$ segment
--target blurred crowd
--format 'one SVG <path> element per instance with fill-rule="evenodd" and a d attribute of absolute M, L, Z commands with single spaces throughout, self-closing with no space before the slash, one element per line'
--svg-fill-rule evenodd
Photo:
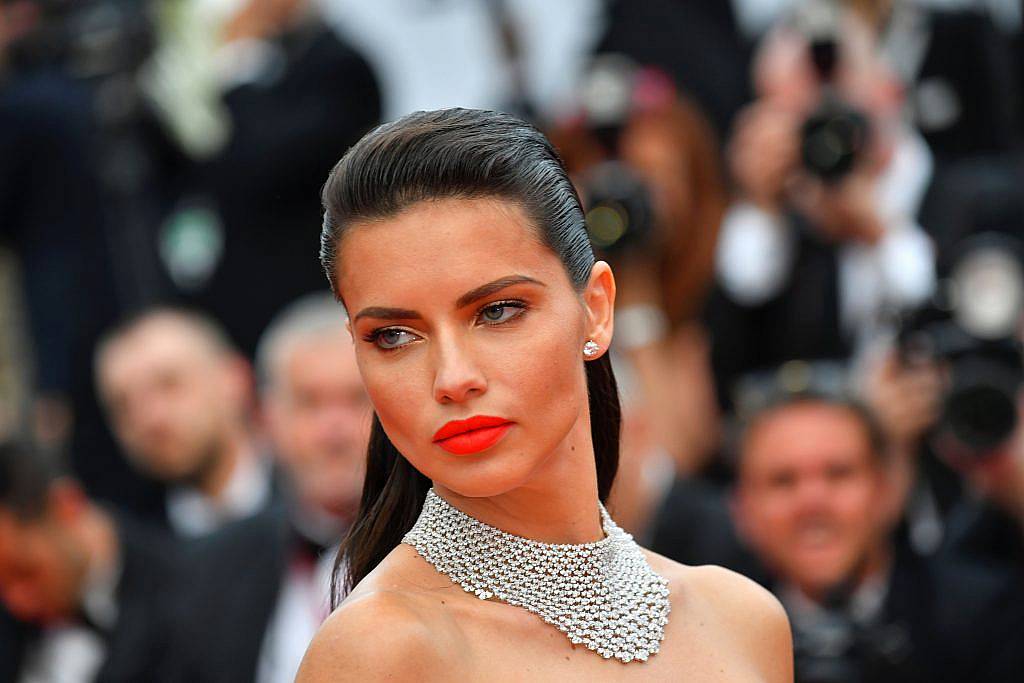
<path fill-rule="evenodd" d="M 321 184 L 345 148 L 374 126 L 413 110 L 460 106 L 508 110 L 536 123 L 558 147 L 583 199 L 593 245 L 615 270 L 618 289 L 613 357 L 624 407 L 622 459 L 609 509 L 644 545 L 679 562 L 724 565 L 763 583 L 790 614 L 799 682 L 1018 681 L 1024 666 L 1024 2 L 1008 0 L 0 0 L 0 681 L 291 681 L 312 634 L 327 614 L 334 551 L 358 506 L 371 409 L 361 385 L 342 307 L 329 296 L 318 262 Z"/>

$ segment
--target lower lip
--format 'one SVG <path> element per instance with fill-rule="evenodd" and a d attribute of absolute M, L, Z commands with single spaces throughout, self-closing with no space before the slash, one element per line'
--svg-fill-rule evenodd
<path fill-rule="evenodd" d="M 493 427 L 487 427 L 469 431 L 435 442 L 439 446 L 448 452 L 457 455 L 469 455 L 483 451 L 497 443 L 511 427 L 512 422 Z"/>

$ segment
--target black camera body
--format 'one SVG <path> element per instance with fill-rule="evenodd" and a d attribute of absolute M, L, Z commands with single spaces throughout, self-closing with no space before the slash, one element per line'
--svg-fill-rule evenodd
<path fill-rule="evenodd" d="M 841 61 L 841 13 L 832 4 L 811 2 L 804 6 L 796 18 L 797 27 L 804 35 L 808 44 L 808 57 L 813 67 L 822 92 L 818 106 L 803 122 L 800 133 L 800 156 L 803 167 L 812 175 L 829 184 L 837 183 L 853 170 L 864 156 L 872 135 L 870 119 L 867 114 L 842 98 L 835 87 L 835 72 Z"/>
<path fill-rule="evenodd" d="M 820 106 L 806 118 L 801 127 L 800 142 L 800 154 L 803 168 L 826 183 L 834 183 L 840 181 L 856 167 L 869 143 L 871 132 L 870 121 L 866 114 L 848 104 L 826 88 Z"/>
<path fill-rule="evenodd" d="M 944 457 L 955 462 L 970 462 L 995 452 L 1014 434 L 1018 421 L 1018 398 L 1024 383 L 1024 351 L 1020 337 L 1021 314 L 1024 301 L 1024 251 L 1016 240 L 1006 235 L 983 233 L 963 241 L 957 250 L 959 255 L 939 294 L 928 304 L 903 319 L 898 336 L 898 346 L 906 364 L 922 358 L 940 361 L 948 370 L 949 379 L 941 415 L 932 432 L 932 443 Z"/>
<path fill-rule="evenodd" d="M 599 164 L 585 174 L 582 180 L 580 191 L 585 208 L 586 225 L 594 248 L 606 256 L 644 250 L 653 236 L 655 219 L 649 191 L 639 176 L 621 161 L 610 161 Z"/>

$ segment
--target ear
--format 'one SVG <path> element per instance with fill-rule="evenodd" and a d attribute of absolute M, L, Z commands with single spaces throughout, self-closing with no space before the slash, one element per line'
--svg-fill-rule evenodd
<path fill-rule="evenodd" d="M 588 340 L 592 340 L 600 346 L 600 352 L 588 360 L 593 360 L 606 352 L 612 340 L 614 324 L 614 307 L 616 291 L 616 286 L 614 276 L 609 265 L 603 261 L 597 261 L 592 268 L 588 282 L 583 293 L 583 300 L 587 312 L 586 335 L 581 344 Z"/>

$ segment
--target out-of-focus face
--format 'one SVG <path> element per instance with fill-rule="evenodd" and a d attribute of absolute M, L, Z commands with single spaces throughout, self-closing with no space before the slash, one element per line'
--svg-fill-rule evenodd
<path fill-rule="evenodd" d="M 821 595 L 861 569 L 861 565 L 878 540 L 882 527 L 883 474 L 874 459 L 868 437 L 858 417 L 847 408 L 823 403 L 804 403 L 778 408 L 755 423 L 744 445 L 737 489 L 736 509 L 740 528 L 758 552 L 780 578 L 793 583 L 812 596 Z"/>
<path fill-rule="evenodd" d="M 45 624 L 71 615 L 76 610 L 86 571 L 86 560 L 65 530 L 49 514 L 37 520 L 25 521 L 4 510 L 0 510 L 0 599 L 11 614 L 23 621 Z"/>
<path fill-rule="evenodd" d="M 338 287 L 351 317 L 358 364 L 370 399 L 389 438 L 414 467 L 438 484 L 466 497 L 495 496 L 530 483 L 542 474 L 545 465 L 590 442 L 586 379 L 581 349 L 594 318 L 590 284 L 581 298 L 574 289 L 559 258 L 541 243 L 531 223 L 518 205 L 499 199 L 447 199 L 418 202 L 394 217 L 359 224 L 343 237 L 339 250 Z M 474 416 L 495 417 L 506 424 L 456 444 L 435 442 L 439 430 L 452 420 L 465 420 Z M 478 452 L 458 454 L 449 449 L 474 450 L 496 437 L 501 438 Z M 604 348 L 610 340 L 610 326 L 596 341 Z"/>
<path fill-rule="evenodd" d="M 226 434 L 243 410 L 244 392 L 237 362 L 227 354 L 219 352 L 198 332 L 172 316 L 148 319 L 106 348 L 97 368 L 99 389 L 107 409 L 113 430 L 128 456 L 142 469 L 161 481 L 174 482 L 193 482 L 213 461 L 222 447 Z"/>
<path fill-rule="evenodd" d="M 357 367 L 354 348 L 348 334 L 340 329 L 340 334 L 292 340 L 282 348 L 273 386 L 266 394 L 266 415 L 276 454 L 294 482 L 301 498 L 335 515 L 350 517 L 358 506 L 364 476 L 366 448 L 370 429 L 371 408 Z M 339 319 L 344 315 L 338 306 Z"/>

